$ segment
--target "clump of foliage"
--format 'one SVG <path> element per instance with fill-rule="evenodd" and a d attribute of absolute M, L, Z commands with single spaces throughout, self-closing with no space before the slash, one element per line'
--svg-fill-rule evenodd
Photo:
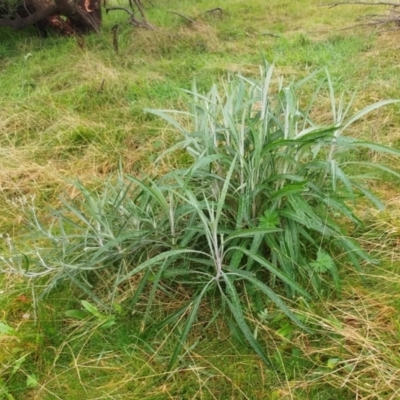
<path fill-rule="evenodd" d="M 190 93 L 190 112 L 147 110 L 164 118 L 181 133 L 183 139 L 168 151 L 183 149 L 191 156 L 189 166 L 152 179 L 121 175 L 105 183 L 101 190 L 91 190 L 77 182 L 81 196 L 64 199 L 62 210 L 54 210 L 50 222 L 40 222 L 33 202 L 21 201 L 31 221 L 31 249 L 22 254 L 10 245 L 11 256 L 3 259 L 13 271 L 32 277 L 43 277 L 45 284 L 43 295 L 65 281 L 75 284 L 93 301 L 112 310 L 120 291 L 131 291 L 129 306 L 139 310 L 145 300 L 142 317 L 144 333 L 157 331 L 185 319 L 179 342 L 170 362 L 175 363 L 203 302 L 212 298 L 214 316 L 222 315 L 242 335 L 265 362 L 270 363 L 264 350 L 253 333 L 246 317 L 251 301 L 278 310 L 300 327 L 307 329 L 283 299 L 309 298 L 320 293 L 330 280 L 339 288 L 338 263 L 346 260 L 359 269 L 362 262 L 371 262 L 370 257 L 344 227 L 354 227 L 362 223 L 354 212 L 356 201 L 362 196 L 381 208 L 381 202 L 368 190 L 367 181 L 382 170 L 399 176 L 396 172 L 383 165 L 353 159 L 352 150 L 362 148 L 399 155 L 397 150 L 377 144 L 352 138 L 343 134 L 353 124 L 370 112 L 394 101 L 382 101 L 369 106 L 353 115 L 349 115 L 350 105 L 345 107 L 341 99 L 337 105 L 329 73 L 319 82 L 310 103 L 300 108 L 298 94 L 304 86 L 314 82 L 321 72 L 316 72 L 298 82 L 271 89 L 273 67 L 265 65 L 260 79 L 232 76 L 220 89 L 215 84 L 205 96 L 197 92 L 195 85 Z M 192 296 L 181 308 L 175 309 L 162 321 L 154 320 L 151 312 L 158 295 L 170 296 L 172 302 L 177 290 L 184 286 Z M 331 121 L 324 125 L 314 122 L 310 114 L 321 89 L 326 83 L 330 94 Z M 104 283 L 108 285 L 104 296 Z"/>

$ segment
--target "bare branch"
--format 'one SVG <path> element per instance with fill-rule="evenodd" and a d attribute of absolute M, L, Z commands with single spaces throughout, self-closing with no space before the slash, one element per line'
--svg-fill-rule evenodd
<path fill-rule="evenodd" d="M 346 1 L 331 3 L 321 4 L 318 6 L 327 6 L 331 8 L 341 5 L 369 5 L 390 6 L 390 10 L 388 14 L 384 15 L 370 15 L 358 18 L 357 20 L 369 20 L 368 22 L 364 22 L 341 29 L 342 30 L 353 29 L 351 28 L 366 26 L 379 26 L 386 25 L 394 23 L 400 28 L 400 13 L 398 9 L 400 6 L 399 2 L 380 1 L 376 2 L 366 1 L 353 1 Z"/>
<path fill-rule="evenodd" d="M 399 22 L 399 18 L 383 18 L 379 19 L 376 19 L 372 21 L 358 24 L 343 28 L 340 30 L 348 30 L 356 27 L 369 26 L 375 26 L 388 24 L 393 23 L 391 22 L 397 23 Z M 392 30 L 396 30 L 400 28 L 396 28 Z"/>
<path fill-rule="evenodd" d="M 76 14 L 78 14 L 80 19 L 84 20 L 83 21 L 87 26 L 91 26 L 96 33 L 99 33 L 99 28 L 100 28 L 90 14 L 79 7 L 77 7 L 76 12 Z"/>
<path fill-rule="evenodd" d="M 118 6 L 114 6 L 116 7 L 108 7 L 104 10 L 106 10 L 106 14 L 110 11 L 114 11 L 118 10 L 120 11 L 124 11 L 130 15 L 130 22 L 134 25 L 138 27 L 142 27 L 153 30 L 156 29 L 152 25 L 145 20 L 141 21 L 139 20 L 135 17 L 135 13 L 131 10 L 127 8 Z"/>
<path fill-rule="evenodd" d="M 219 12 L 221 17 L 223 12 L 222 9 L 223 8 L 217 7 L 206 11 L 198 16 L 197 17 L 193 17 L 191 18 L 185 15 L 178 12 L 172 11 L 167 11 L 167 13 L 169 13 L 177 15 L 186 20 L 190 23 L 193 24 L 197 21 L 195 20 L 200 17 L 200 15 L 207 14 L 213 14 L 217 12 Z"/>
<path fill-rule="evenodd" d="M 143 7 L 140 1 L 141 0 L 132 0 L 133 2 L 137 7 L 141 16 L 143 19 L 143 20 L 147 22 L 145 14 L 143 10 Z"/>
<path fill-rule="evenodd" d="M 133 11 L 127 8 L 118 6 L 114 6 L 116 7 L 107 7 L 105 8 L 106 12 L 107 15 L 109 11 L 113 11 L 117 10 L 124 11 L 130 15 L 131 17 L 135 18 L 135 15 Z"/>

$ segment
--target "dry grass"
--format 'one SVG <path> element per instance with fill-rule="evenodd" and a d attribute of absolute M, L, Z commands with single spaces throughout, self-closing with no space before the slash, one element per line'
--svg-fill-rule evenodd
<path fill-rule="evenodd" d="M 394 301 L 392 296 L 373 295 L 358 288 L 353 288 L 344 293 L 345 300 L 332 303 L 325 303 L 322 312 L 325 317 L 321 318 L 311 314 L 306 316 L 318 326 L 321 337 L 314 341 L 303 337 L 304 341 L 297 344 L 312 361 L 317 361 L 318 365 L 322 370 L 312 372 L 299 381 L 291 382 L 293 388 L 304 388 L 311 385 L 328 384 L 333 387 L 350 389 L 358 399 L 397 399 L 400 392 L 399 356 L 397 350 L 399 337 L 397 320 L 399 316 L 398 310 L 386 305 L 386 301 Z M 323 345 L 321 348 L 321 338 L 323 338 Z"/>
<path fill-rule="evenodd" d="M 299 367 L 298 373 L 294 375 L 288 371 L 285 379 L 281 379 L 281 383 L 275 386 L 273 398 L 294 399 L 313 398 L 319 394 L 336 390 L 340 398 L 356 398 L 362 400 L 380 399 L 393 400 L 399 398 L 400 388 L 400 358 L 398 352 L 398 343 L 399 339 L 398 326 L 399 310 L 387 304 L 395 300 L 392 294 L 384 295 L 380 292 L 371 293 L 368 289 L 359 287 L 346 287 L 342 294 L 342 300 L 326 301 L 321 302 L 317 310 L 299 312 L 314 329 L 313 335 L 294 333 L 288 336 L 280 336 L 258 322 L 260 330 L 264 329 L 271 351 L 275 346 L 276 354 L 280 354 L 285 363 L 291 364 L 291 349 L 297 349 L 307 366 Z M 398 283 L 398 275 L 392 276 L 391 284 Z M 380 277 L 374 275 L 374 281 L 379 281 Z M 400 301 L 400 295 L 395 299 Z"/>

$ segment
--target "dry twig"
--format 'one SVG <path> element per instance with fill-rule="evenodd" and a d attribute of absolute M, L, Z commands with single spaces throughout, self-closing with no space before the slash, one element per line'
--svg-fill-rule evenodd
<path fill-rule="evenodd" d="M 113 46 L 115 53 L 119 54 L 118 53 L 119 49 L 118 39 L 118 35 L 119 25 L 117 24 L 111 28 L 111 30 L 113 34 Z"/>
<path fill-rule="evenodd" d="M 173 14 L 177 15 L 191 23 L 194 23 L 195 21 L 195 20 L 188 17 L 180 13 L 173 11 L 167 11 L 167 13 Z"/>
<path fill-rule="evenodd" d="M 218 12 L 219 13 L 221 18 L 222 18 L 223 12 L 222 8 L 218 7 L 208 10 L 201 14 L 195 17 L 189 17 L 185 15 L 178 12 L 172 11 L 167 11 L 167 13 L 169 13 L 177 15 L 189 22 L 191 24 L 195 23 L 197 19 L 198 19 L 200 15 L 208 14 L 212 14 L 212 15 Z"/>
<path fill-rule="evenodd" d="M 222 8 L 218 7 L 215 8 L 211 9 L 204 12 L 204 14 L 216 14 L 214 13 L 219 12 L 219 13 L 222 18 L 223 12 Z"/>

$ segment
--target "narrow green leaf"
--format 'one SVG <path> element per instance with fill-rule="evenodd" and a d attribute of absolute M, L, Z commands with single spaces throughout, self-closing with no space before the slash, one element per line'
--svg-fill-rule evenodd
<path fill-rule="evenodd" d="M 143 111 L 149 113 L 156 115 L 162 118 L 177 129 L 182 133 L 186 134 L 186 130 L 173 118 L 168 114 L 172 114 L 188 116 L 192 116 L 192 114 L 187 112 L 172 110 L 158 110 L 145 108 Z"/>
<path fill-rule="evenodd" d="M 274 202 L 278 201 L 282 198 L 297 194 L 306 192 L 309 190 L 307 186 L 306 187 L 307 181 L 304 181 L 296 184 L 290 184 L 286 185 L 281 189 L 273 193 L 270 200 Z"/>
<path fill-rule="evenodd" d="M 150 316 L 152 304 L 154 299 L 164 272 L 171 264 L 173 260 L 169 259 L 166 259 L 155 275 L 154 278 L 152 287 L 150 291 L 146 297 L 147 297 L 147 304 L 145 313 L 142 320 L 144 326 L 146 324 Z"/>
<path fill-rule="evenodd" d="M 128 178 L 139 186 L 147 193 L 157 200 L 160 205 L 164 211 L 165 215 L 169 215 L 169 207 L 168 202 L 160 189 L 154 182 L 150 180 L 151 187 L 144 182 L 132 176 L 128 176 Z"/>
<path fill-rule="evenodd" d="M 28 356 L 29 355 L 25 355 L 21 357 L 14 363 L 13 368 L 11 374 L 12 375 L 19 371 L 22 365 L 26 360 Z"/>
<path fill-rule="evenodd" d="M 171 257 L 181 256 L 185 254 L 200 254 L 208 256 L 206 253 L 199 251 L 188 249 L 178 249 L 176 250 L 172 250 L 164 252 L 158 255 L 153 257 L 146 261 L 142 263 L 133 269 L 127 274 L 121 277 L 117 283 L 118 285 L 122 283 L 134 275 L 147 268 L 157 265 L 161 262 Z"/>
<path fill-rule="evenodd" d="M 237 272 L 225 274 L 229 276 L 235 275 L 250 282 L 253 285 L 260 290 L 271 299 L 272 302 L 288 317 L 298 326 L 305 330 L 305 331 L 310 332 L 310 331 L 295 315 L 286 305 L 278 295 L 270 288 L 262 282 L 258 280 L 258 279 L 247 274 L 243 274 L 243 271 L 237 271 Z"/>
<path fill-rule="evenodd" d="M 168 369 L 171 370 L 177 360 L 182 347 L 185 343 L 188 335 L 193 324 L 197 316 L 200 305 L 203 298 L 208 288 L 212 281 L 210 281 L 203 289 L 197 297 L 192 303 L 192 308 L 189 312 L 186 322 L 181 335 L 180 335 L 178 343 L 172 356 L 169 363 Z"/>
<path fill-rule="evenodd" d="M 400 102 L 400 100 L 384 100 L 375 103 L 364 108 L 355 114 L 350 118 L 349 118 L 343 126 L 341 130 L 342 131 L 346 130 L 349 126 L 369 113 L 386 105 L 395 104 Z"/>
<path fill-rule="evenodd" d="M 251 244 L 250 251 L 252 253 L 257 254 L 258 251 L 263 242 L 265 235 L 262 234 L 258 234 L 254 236 L 254 237 Z M 254 259 L 248 256 L 246 269 L 250 271 L 252 268 L 252 264 L 253 266 Z M 239 248 L 236 251 L 242 250 L 243 246 L 236 246 Z M 242 254 L 246 254 L 243 251 Z"/>
<path fill-rule="evenodd" d="M 288 276 L 281 271 L 260 255 L 254 253 L 244 248 L 237 247 L 233 247 L 229 250 L 235 249 L 240 250 L 259 264 L 267 269 L 274 275 L 281 279 L 285 283 L 295 290 L 300 294 L 307 298 L 310 298 L 310 295 L 302 288 Z"/>
<path fill-rule="evenodd" d="M 82 305 L 89 313 L 98 318 L 104 318 L 105 316 L 101 313 L 100 312 L 97 307 L 96 307 L 90 303 L 84 300 L 82 300 L 81 303 Z"/>
<path fill-rule="evenodd" d="M 67 310 L 65 313 L 68 317 L 76 319 L 80 319 L 81 320 L 86 318 L 87 316 L 88 315 L 79 310 Z"/>
<path fill-rule="evenodd" d="M 218 200 L 216 214 L 215 218 L 217 222 L 218 221 L 219 221 L 221 216 L 222 210 L 225 205 L 225 201 L 228 191 L 232 175 L 236 165 L 235 166 L 236 162 L 237 156 L 235 156 L 230 167 L 225 179 L 225 181 L 220 195 Z"/>
<path fill-rule="evenodd" d="M 227 303 L 238 326 L 244 335 L 246 339 L 251 346 L 254 350 L 260 357 L 267 366 L 273 367 L 272 363 L 268 358 L 258 342 L 254 337 L 254 336 L 245 320 L 242 310 L 242 306 L 239 298 L 235 288 L 229 276 L 226 273 L 223 277 L 226 284 L 227 293 L 228 297 L 226 299 Z"/>
<path fill-rule="evenodd" d="M 263 235 L 271 233 L 283 231 L 281 229 L 273 227 L 262 227 L 258 228 L 251 228 L 243 230 L 235 231 L 227 236 L 224 240 L 225 244 L 232 240 L 238 238 L 242 238 L 253 237 L 259 235 L 263 236 Z"/>
<path fill-rule="evenodd" d="M 386 172 L 398 178 L 400 178 L 400 173 L 397 172 L 391 168 L 381 164 L 377 163 L 365 162 L 358 161 L 356 162 L 346 162 L 343 164 L 348 165 L 364 166 L 372 169 L 373 170 L 380 170 L 384 172 Z M 394 153 L 390 153 L 397 156 L 400 156 L 400 150 L 398 153 L 396 149 L 393 149 Z"/>
<path fill-rule="evenodd" d="M 151 337 L 154 333 L 159 333 L 162 329 L 171 324 L 176 323 L 179 319 L 193 303 L 189 302 L 179 309 L 171 314 L 166 318 L 153 326 L 148 327 L 144 332 L 143 334 L 147 337 Z"/>
<path fill-rule="evenodd" d="M 362 186 L 363 185 L 358 184 L 354 184 L 354 185 L 367 199 L 371 201 L 371 203 L 375 205 L 376 206 L 378 210 L 384 210 L 385 208 L 384 204 L 372 193 L 367 189 Z"/>

